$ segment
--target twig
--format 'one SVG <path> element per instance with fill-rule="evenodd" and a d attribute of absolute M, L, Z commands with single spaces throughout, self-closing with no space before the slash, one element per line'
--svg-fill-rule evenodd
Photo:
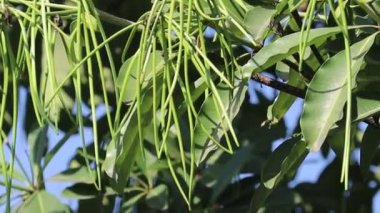
<path fill-rule="evenodd" d="M 251 78 L 254 80 L 265 85 L 278 90 L 282 91 L 300 98 L 305 98 L 306 91 L 293 86 L 287 84 L 276 80 L 259 73 L 257 73 Z"/>

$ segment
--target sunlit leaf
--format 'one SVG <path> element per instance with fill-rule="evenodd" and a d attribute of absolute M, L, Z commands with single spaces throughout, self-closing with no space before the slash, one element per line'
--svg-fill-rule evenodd
<path fill-rule="evenodd" d="M 254 55 L 252 59 L 253 63 L 250 64 L 249 67 L 252 71 L 254 73 L 261 71 L 263 71 L 274 64 L 281 60 L 286 58 L 291 55 L 297 52 L 299 48 L 299 42 L 300 32 L 297 32 L 280 38 L 266 46 L 263 47 L 258 53 Z M 327 39 L 328 38 L 340 33 L 341 33 L 341 28 L 337 27 L 333 27 L 329 28 L 324 28 L 314 29 L 310 30 L 310 34 L 306 43 L 307 46 L 318 43 Z"/>
<path fill-rule="evenodd" d="M 71 168 L 60 173 L 50 178 L 50 181 L 64 182 L 79 183 L 86 183 L 90 184 L 93 183 L 93 178 L 86 167 L 81 167 L 77 168 Z"/>
<path fill-rule="evenodd" d="M 17 210 L 17 212 L 21 213 L 42 212 L 48 213 L 49 212 L 65 212 L 69 213 L 70 212 L 69 208 L 65 205 L 59 202 L 59 200 L 53 195 L 43 190 L 41 191 L 37 191 L 30 196 Z"/>
<path fill-rule="evenodd" d="M 343 112 L 343 108 L 347 98 L 346 89 L 346 68 L 345 51 L 343 50 L 325 62 L 320 68 L 312 80 L 307 91 L 304 104 L 304 110 L 301 116 L 300 124 L 304 138 L 310 148 L 315 151 L 319 150 L 326 137 L 329 130 L 333 125 L 337 121 L 341 118 Z M 356 75 L 360 69 L 365 55 L 375 40 L 376 34 L 374 34 L 351 46 L 353 79 L 355 79 Z"/>
<path fill-rule="evenodd" d="M 248 30 L 248 31 L 255 41 L 260 42 L 265 38 L 263 37 L 267 35 L 266 34 L 270 29 L 270 25 L 271 19 L 276 12 L 274 8 L 258 6 L 249 10 L 246 15 L 244 19 L 245 26 Z"/>

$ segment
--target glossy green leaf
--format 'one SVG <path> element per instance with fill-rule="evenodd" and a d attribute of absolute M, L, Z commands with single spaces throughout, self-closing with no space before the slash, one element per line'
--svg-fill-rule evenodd
<path fill-rule="evenodd" d="M 65 212 L 69 213 L 70 209 L 65 205 L 59 202 L 59 200 L 53 195 L 43 190 L 41 191 L 37 191 L 30 196 L 17 210 L 18 213 L 25 213 L 42 212 L 47 213 L 60 212 L 65 213 Z"/>
<path fill-rule="evenodd" d="M 326 137 L 329 130 L 341 117 L 343 112 L 343 108 L 347 98 L 346 89 L 346 73 L 348 72 L 346 68 L 345 51 L 343 50 L 325 62 L 316 73 L 310 84 L 306 94 L 303 113 L 302 112 L 300 123 L 303 136 L 309 147 L 315 151 L 319 150 Z M 375 34 L 356 43 L 351 46 L 352 64 L 353 80 L 361 67 L 364 57 L 375 40 L 376 34 Z"/>
<path fill-rule="evenodd" d="M 286 58 L 299 51 L 300 31 L 280 38 L 266 46 L 265 46 L 256 54 L 252 57 L 252 62 L 249 66 L 253 73 L 263 71 L 274 64 L 281 60 Z M 308 47 L 309 46 L 320 42 L 326 40 L 326 39 L 335 35 L 341 33 L 341 29 L 338 27 L 332 27 L 330 28 L 324 28 L 314 29 L 310 30 L 310 34 L 306 43 Z"/>
<path fill-rule="evenodd" d="M 274 151 L 270 156 L 264 166 L 261 177 L 263 185 L 268 189 L 272 189 L 278 185 L 287 175 L 292 175 L 296 169 L 306 156 L 308 153 L 305 142 L 301 140 L 301 134 L 294 137 L 285 141 L 278 147 Z"/>
<path fill-rule="evenodd" d="M 213 137 L 218 142 L 223 135 L 223 127 L 222 125 L 226 126 L 226 120 L 223 116 L 222 110 L 224 110 L 229 116 L 230 121 L 236 116 L 245 97 L 247 89 L 247 84 L 246 80 L 235 79 L 234 84 L 234 90 L 230 89 L 225 83 L 221 83 L 217 85 L 218 94 L 222 102 L 224 109 L 220 109 L 220 108 L 214 99 L 216 97 L 213 95 L 208 96 L 204 102 L 200 111 L 194 132 L 195 151 L 196 164 L 200 164 L 207 156 L 209 152 L 215 150 L 216 146 L 210 138 L 209 136 Z"/>
<path fill-rule="evenodd" d="M 49 179 L 51 181 L 62 182 L 81 183 L 86 183 L 90 184 L 93 183 L 93 178 L 90 173 L 86 167 L 81 167 L 77 168 L 71 168 L 60 173 L 54 176 Z"/>
<path fill-rule="evenodd" d="M 368 178 L 368 177 L 370 166 L 375 155 L 380 149 L 380 133 L 379 129 L 376 128 L 369 125 L 364 133 L 360 149 L 361 152 L 360 157 L 360 168 L 363 178 Z"/>
<path fill-rule="evenodd" d="M 160 184 L 149 191 L 145 199 L 146 199 L 147 205 L 148 205 L 152 208 L 158 210 L 163 211 L 167 210 L 168 206 L 168 199 L 169 195 L 167 186 L 163 184 Z"/>
<path fill-rule="evenodd" d="M 273 7 L 269 7 L 257 6 L 258 7 L 254 7 L 248 11 L 244 19 L 244 23 L 246 28 L 255 41 L 260 42 L 263 40 L 270 29 L 270 23 L 273 16 L 276 12 L 276 11 Z"/>

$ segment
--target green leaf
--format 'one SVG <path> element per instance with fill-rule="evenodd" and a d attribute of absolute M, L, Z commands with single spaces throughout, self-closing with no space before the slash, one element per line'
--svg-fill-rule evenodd
<path fill-rule="evenodd" d="M 276 10 L 272 7 L 268 7 L 259 6 L 255 7 L 254 7 L 248 11 L 244 19 L 244 23 L 246 28 L 255 41 L 260 42 L 263 40 L 270 29 L 269 25 L 274 14 L 276 14 Z"/>
<path fill-rule="evenodd" d="M 230 16 L 240 24 L 242 24 L 244 20 L 245 12 L 243 8 L 236 2 L 238 1 L 222 0 L 219 2 L 224 5 L 224 7 L 226 10 L 229 16 Z"/>
<path fill-rule="evenodd" d="M 21 213 L 31 213 L 38 212 L 49 213 L 66 212 L 70 212 L 69 208 L 65 205 L 59 202 L 59 200 L 53 195 L 43 190 L 42 191 L 38 191 L 34 193 L 18 208 L 16 212 Z"/>
<path fill-rule="evenodd" d="M 275 150 L 270 156 L 264 166 L 261 177 L 263 185 L 268 189 L 272 189 L 278 185 L 286 176 L 286 175 L 290 176 L 296 169 L 306 156 L 308 153 L 305 142 L 301 140 L 301 135 L 298 135 L 285 141 L 277 148 Z"/>
<path fill-rule="evenodd" d="M 301 116 L 300 123 L 303 136 L 311 150 L 315 151 L 319 150 L 326 137 L 329 130 L 342 116 L 343 108 L 347 98 L 346 89 L 346 73 L 349 71 L 346 69 L 345 50 L 343 50 L 325 62 L 319 69 L 312 80 L 307 91 L 304 104 L 304 110 Z M 351 46 L 352 74 L 354 80 L 362 65 L 364 57 L 375 40 L 376 34 L 374 34 L 358 42 Z"/>
<path fill-rule="evenodd" d="M 29 149 L 30 149 L 29 153 L 31 165 L 32 165 L 32 171 L 34 176 L 34 180 L 35 184 L 40 184 L 40 183 L 42 176 L 42 171 L 41 160 L 45 153 L 47 149 L 47 142 L 48 144 L 47 134 L 48 126 L 46 125 L 42 127 L 38 127 L 32 130 L 30 134 L 28 136 Z"/>
<path fill-rule="evenodd" d="M 146 199 L 147 205 L 148 205 L 152 208 L 158 210 L 163 211 L 167 210 L 168 206 L 168 198 L 169 194 L 168 193 L 168 189 L 166 185 L 162 184 L 160 184 L 149 191 L 145 199 Z"/>
<path fill-rule="evenodd" d="M 156 51 L 151 53 L 147 56 L 147 60 L 145 69 L 141 70 L 139 68 L 139 61 L 140 53 L 138 52 L 124 62 L 120 69 L 118 77 L 116 83 L 117 87 L 121 90 L 124 90 L 124 95 L 122 98 L 125 103 L 130 104 L 134 101 L 137 95 L 137 87 L 140 86 L 143 88 L 147 86 L 149 81 L 152 79 L 153 75 L 157 75 L 157 72 L 164 67 L 164 62 L 161 51 Z M 142 86 L 137 82 L 139 74 L 142 74 L 141 79 L 142 77 Z"/>
<path fill-rule="evenodd" d="M 84 12 L 84 17 L 83 17 L 86 24 L 86 25 L 89 29 L 90 30 L 98 31 L 98 24 L 96 18 L 92 15 L 90 13 L 86 12 L 85 14 Z"/>
<path fill-rule="evenodd" d="M 380 94 L 380 90 L 378 86 L 380 83 L 380 79 L 378 69 L 379 66 L 368 61 L 368 57 L 366 57 L 367 63 L 363 70 L 358 73 L 356 81 L 357 85 L 355 93 L 353 95 L 353 120 L 356 121 L 361 120 L 380 111 L 380 102 L 379 98 Z M 376 49 L 375 47 L 371 49 Z"/>
<path fill-rule="evenodd" d="M 260 207 L 262 207 L 265 203 L 266 200 L 272 191 L 272 189 L 270 189 L 266 188 L 263 184 L 260 184 L 260 185 L 256 190 L 251 200 L 251 205 L 250 212 L 259 212 Z"/>
<path fill-rule="evenodd" d="M 380 88 L 378 86 L 380 82 L 380 78 L 378 70 L 379 64 L 375 64 L 371 63 L 370 54 L 367 55 L 370 57 L 366 57 L 366 62 L 367 62 L 364 68 L 358 73 L 356 81 L 357 85 L 357 91 L 368 91 L 368 90 L 380 92 Z M 372 48 L 375 49 L 377 48 Z"/>
<path fill-rule="evenodd" d="M 369 170 L 372 161 L 375 155 L 379 150 L 380 142 L 380 134 L 379 129 L 375 128 L 370 125 L 369 125 L 364 133 L 360 149 L 361 152 L 360 157 L 360 167 L 361 173 L 363 178 L 368 178 Z"/>
<path fill-rule="evenodd" d="M 97 197 L 99 193 L 93 184 L 89 184 L 80 183 L 76 184 L 75 184 L 65 189 L 61 194 L 62 197 L 70 198 L 75 199 L 92 199 Z"/>
<path fill-rule="evenodd" d="M 22 182 L 26 182 L 27 180 L 27 179 L 20 171 L 15 168 L 13 169 L 12 180 L 16 180 Z M 11 176 L 10 171 L 10 166 L 8 165 L 7 164 L 6 168 L 8 176 L 9 177 Z M 1 176 L 5 177 L 3 175 L 3 171 L 0 165 L 0 172 Z"/>
<path fill-rule="evenodd" d="M 240 148 L 238 152 L 232 156 L 229 160 L 222 165 L 222 169 L 216 170 L 219 172 L 215 174 L 213 174 L 215 178 L 216 184 L 212 187 L 213 191 L 213 192 L 211 196 L 211 203 L 217 202 L 216 201 L 219 196 L 226 188 L 231 182 L 234 176 L 238 175 L 238 174 L 240 170 L 243 166 L 251 157 L 251 150 L 252 146 L 245 146 Z"/>
<path fill-rule="evenodd" d="M 269 125 L 273 125 L 278 123 L 281 120 L 292 105 L 296 99 L 296 97 L 287 93 L 280 91 L 279 95 L 277 97 L 271 106 L 268 107 L 267 115 L 267 119 L 266 123 L 269 122 Z M 290 70 L 289 79 L 289 80 L 287 84 L 298 88 L 303 89 L 305 86 L 304 82 L 299 73 L 294 71 L 295 70 Z"/>
<path fill-rule="evenodd" d="M 54 176 L 49 179 L 51 181 L 62 182 L 81 183 L 86 183 L 90 184 L 93 183 L 93 178 L 86 167 L 80 167 L 78 168 L 71 168 L 64 171 Z"/>
<path fill-rule="evenodd" d="M 266 46 L 263 47 L 257 54 L 253 56 L 252 63 L 247 64 L 248 68 L 254 73 L 258 72 L 263 71 L 274 64 L 280 61 L 297 52 L 299 49 L 300 31 L 280 38 Z M 309 46 L 317 43 L 335 35 L 341 33 L 340 27 L 333 27 L 329 28 L 324 28 L 314 29 L 310 30 L 310 34 L 306 43 L 307 46 Z"/>
<path fill-rule="evenodd" d="M 199 165 L 207 156 L 209 152 L 215 150 L 216 146 L 210 138 L 210 135 L 214 140 L 219 141 L 224 133 L 223 129 L 223 125 L 226 126 L 227 119 L 223 116 L 222 110 L 226 111 L 230 121 L 236 116 L 245 97 L 247 89 L 247 81 L 235 78 L 234 83 L 234 89 L 231 89 L 223 82 L 217 85 L 218 94 L 221 100 L 223 105 L 223 109 L 220 108 L 214 99 L 215 99 L 214 93 L 207 97 L 203 104 L 199 113 L 198 119 L 194 129 L 195 154 L 196 164 Z"/>
<path fill-rule="evenodd" d="M 130 115 L 131 117 L 125 121 L 125 122 L 122 126 L 121 130 L 116 137 L 116 141 L 112 141 L 108 146 L 105 160 L 102 166 L 102 168 L 111 179 L 111 184 L 114 189 L 120 193 L 122 192 L 126 184 L 133 167 L 136 159 L 139 146 L 139 137 L 138 120 L 137 112 Z M 143 131 L 152 124 L 152 118 L 151 116 L 154 109 L 152 109 L 153 101 L 153 88 L 148 88 L 146 92 L 142 91 L 141 117 L 142 119 L 141 123 Z M 158 85 L 162 80 L 162 78 L 156 80 Z M 159 93 L 155 98 L 160 97 Z M 158 89 L 160 92 L 160 88 L 155 88 Z"/>
<path fill-rule="evenodd" d="M 145 196 L 145 193 L 141 193 L 139 194 L 138 194 L 126 200 L 125 201 L 122 205 L 122 211 L 120 212 L 127 212 L 125 213 L 133 212 L 133 210 L 136 204 L 141 198 Z"/>
<path fill-rule="evenodd" d="M 380 112 L 380 102 L 379 98 L 380 96 L 380 92 L 365 91 L 363 92 L 358 92 L 353 94 L 353 105 L 354 103 L 353 110 L 353 121 L 358 121 L 376 113 Z"/>
<path fill-rule="evenodd" d="M 265 205 L 261 208 L 260 208 L 259 212 L 277 212 L 281 208 L 281 212 L 292 212 L 292 211 L 298 203 L 297 202 L 297 201 L 301 203 L 302 199 L 299 194 L 294 191 L 291 189 L 283 187 L 281 187 L 273 192 L 267 199 L 265 202 Z"/>
<path fill-rule="evenodd" d="M 68 93 L 65 89 L 61 89 L 58 95 L 54 97 L 57 85 L 61 83 L 66 77 L 71 69 L 69 61 L 71 59 L 69 54 L 67 54 L 68 49 L 65 49 L 65 41 L 63 37 L 57 37 L 54 44 L 54 65 L 55 72 L 53 73 L 49 72 L 45 75 L 41 75 L 41 82 L 47 82 L 45 91 L 44 92 L 44 100 L 48 101 L 53 98 L 52 102 L 49 106 L 48 110 L 49 117 L 52 121 L 57 122 L 60 120 L 60 116 L 63 110 L 67 108 L 69 112 L 71 110 L 74 104 L 75 100 L 74 94 Z M 46 61 L 49 56 L 45 48 L 43 48 L 41 57 L 42 57 L 41 61 Z M 47 63 L 41 63 L 42 70 L 48 70 Z M 68 80 L 65 86 L 71 86 L 72 82 Z M 51 84 L 51 78 L 54 78 L 56 82 Z"/>
<path fill-rule="evenodd" d="M 337 126 L 329 131 L 326 141 L 339 159 L 343 159 L 343 157 L 345 142 L 344 144 L 345 138 L 345 126 L 343 125 L 339 126 Z M 357 132 L 357 123 L 353 123 L 351 126 L 351 138 L 353 139 L 354 137 Z M 354 147 L 355 147 L 352 143 L 350 147 L 351 148 L 351 152 Z M 355 142 L 353 141 L 355 140 L 351 140 L 351 143 Z"/>

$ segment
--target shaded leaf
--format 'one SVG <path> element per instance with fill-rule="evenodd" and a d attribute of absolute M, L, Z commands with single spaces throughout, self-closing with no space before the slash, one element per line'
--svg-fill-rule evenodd
<path fill-rule="evenodd" d="M 286 212 L 292 212 L 292 211 L 297 204 L 297 200 L 299 202 L 302 200 L 301 197 L 290 189 L 282 187 L 274 191 L 267 199 L 264 206 L 260 208 L 259 212 L 279 212 L 277 211 Z"/>
<path fill-rule="evenodd" d="M 309 147 L 315 151 L 319 150 L 326 137 L 329 130 L 333 125 L 337 121 L 341 118 L 343 108 L 347 98 L 346 90 L 346 74 L 348 71 L 346 68 L 345 51 L 343 50 L 325 62 L 319 69 L 310 83 L 309 87 L 306 94 L 303 113 L 302 112 L 300 123 L 303 136 Z M 374 34 L 356 43 L 351 46 L 352 72 L 353 80 L 361 67 L 365 55 L 373 44 L 376 34 Z"/>
<path fill-rule="evenodd" d="M 296 99 L 296 97 L 285 92 L 280 91 L 279 95 L 276 98 L 272 105 L 268 107 L 267 116 L 267 122 L 270 122 L 270 126 L 276 124 L 281 120 L 292 105 Z M 289 80 L 287 84 L 298 88 L 303 89 L 305 86 L 304 82 L 299 73 L 292 70 L 291 69 L 289 76 Z"/>
<path fill-rule="evenodd" d="M 252 146 L 245 146 L 240 148 L 238 152 L 233 155 L 229 160 L 222 165 L 220 169 L 217 169 L 218 173 L 212 175 L 215 177 L 215 181 L 216 181 L 214 186 L 213 187 L 212 185 L 213 191 L 211 198 L 211 202 L 214 203 L 217 199 L 218 197 L 232 181 L 233 177 L 237 176 L 240 170 L 246 162 L 250 159 L 251 155 L 251 150 Z"/>
<path fill-rule="evenodd" d="M 263 185 L 268 189 L 272 189 L 280 183 L 287 175 L 291 175 L 303 160 L 306 156 L 308 152 L 307 153 L 306 143 L 301 140 L 301 134 L 294 137 L 283 142 L 270 156 L 265 164 L 262 173 L 262 177 L 261 175 Z"/>
<path fill-rule="evenodd" d="M 353 96 L 353 105 L 354 103 L 353 110 L 354 117 L 353 115 L 353 121 L 358 121 L 376 113 L 380 112 L 380 102 L 379 98 L 380 96 L 380 92 L 376 92 L 368 91 L 366 92 L 360 93 L 362 92 L 354 93 Z"/>
<path fill-rule="evenodd" d="M 380 134 L 379 129 L 375 128 L 370 125 L 369 125 L 364 133 L 360 149 L 361 153 L 360 158 L 360 168 L 363 178 L 368 178 L 369 171 L 371 163 L 375 155 L 379 150 L 380 142 Z"/>
<path fill-rule="evenodd" d="M 343 157 L 345 142 L 344 144 L 345 138 L 345 126 L 343 125 L 339 126 L 337 126 L 337 127 L 330 130 L 326 139 L 326 141 L 331 148 L 335 153 L 339 159 L 343 159 Z M 357 125 L 358 124 L 354 123 L 351 126 L 351 138 L 353 139 L 356 133 Z M 355 148 L 352 143 L 350 147 L 352 149 L 351 150 Z M 351 143 L 355 142 L 352 140 L 351 139 Z"/>
<path fill-rule="evenodd" d="M 168 190 L 166 185 L 162 184 L 160 184 L 149 191 L 145 199 L 147 203 L 151 208 L 163 211 L 167 209 L 168 207 Z"/>
<path fill-rule="evenodd" d="M 32 169 L 33 175 L 34 180 L 33 180 L 35 185 L 39 186 L 44 183 L 42 183 L 42 170 L 41 161 L 47 149 L 47 142 L 48 144 L 47 134 L 48 126 L 46 125 L 42 127 L 38 127 L 30 132 L 28 136 L 30 162 L 31 162 Z"/>
<path fill-rule="evenodd" d="M 138 194 L 124 201 L 121 207 L 122 209 L 121 213 L 122 212 L 133 212 L 134 207 L 139 200 L 146 195 L 145 193 L 142 193 Z"/>
<path fill-rule="evenodd" d="M 61 194 L 61 196 L 68 198 L 79 199 L 90 199 L 95 198 L 98 196 L 99 192 L 94 186 L 95 185 L 90 184 L 78 183 L 79 184 L 75 184 L 65 189 L 64 190 Z"/>

